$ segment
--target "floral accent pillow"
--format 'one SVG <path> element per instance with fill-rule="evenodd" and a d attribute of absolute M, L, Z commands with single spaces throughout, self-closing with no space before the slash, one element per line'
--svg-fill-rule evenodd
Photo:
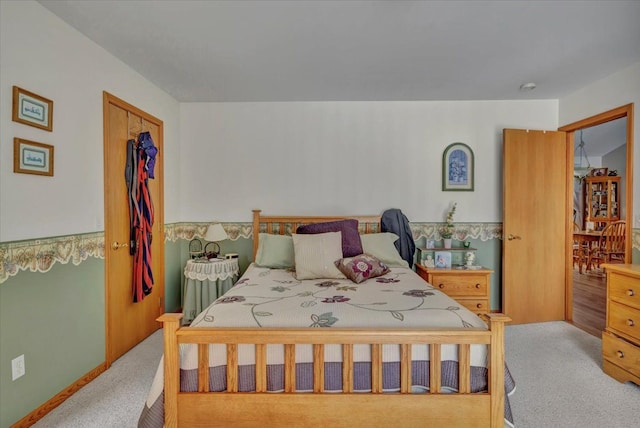
<path fill-rule="evenodd" d="M 335 261 L 335 265 L 344 275 L 355 283 L 360 283 L 368 279 L 381 276 L 389 272 L 389 267 L 378 259 L 368 254 L 363 254 L 348 258 L 343 258 Z"/>

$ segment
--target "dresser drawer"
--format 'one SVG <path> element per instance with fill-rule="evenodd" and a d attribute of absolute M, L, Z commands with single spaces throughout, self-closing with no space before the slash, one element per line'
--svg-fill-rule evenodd
<path fill-rule="evenodd" d="M 634 375 L 640 377 L 640 348 L 624 340 L 606 332 L 602 336 L 602 340 L 603 358 L 607 360 Z"/>
<path fill-rule="evenodd" d="M 640 309 L 640 281 L 629 276 L 619 274 L 611 271 L 609 279 L 609 298 L 616 301 L 632 307 Z"/>
<path fill-rule="evenodd" d="M 609 301 L 608 312 L 608 321 L 607 326 L 624 334 L 625 334 L 634 339 L 640 341 L 640 310 L 629 307 L 613 301 Z"/>
<path fill-rule="evenodd" d="M 488 279 L 487 275 L 462 275 L 458 276 L 454 275 L 440 275 L 437 273 L 433 273 L 431 277 L 431 284 L 436 288 L 444 292 L 450 296 L 480 296 L 484 297 L 488 296 Z"/>
<path fill-rule="evenodd" d="M 471 311 L 477 314 L 485 314 L 489 312 L 489 301 L 486 299 L 457 299 L 457 301 Z"/>

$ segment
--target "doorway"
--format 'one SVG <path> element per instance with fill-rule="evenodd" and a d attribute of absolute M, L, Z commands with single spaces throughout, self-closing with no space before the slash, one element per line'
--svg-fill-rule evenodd
<path fill-rule="evenodd" d="M 156 318 L 162 314 L 164 309 L 164 256 L 163 151 L 163 122 L 130 104 L 110 94 L 103 92 L 104 134 L 105 253 L 106 367 L 159 328 Z M 127 161 L 127 140 L 132 139 L 136 140 L 141 132 L 149 132 L 158 151 L 155 158 L 154 178 L 148 180 L 148 188 L 154 216 L 150 239 L 150 259 L 153 282 L 152 292 L 139 302 L 133 303 L 133 257 L 130 253 L 130 237 L 131 225 L 129 213 L 129 195 L 125 179 L 125 168 Z"/>
<path fill-rule="evenodd" d="M 567 132 L 567 146 L 572 152 L 567 156 L 568 168 L 568 182 L 574 184 L 574 172 L 586 173 L 573 165 L 578 161 L 573 155 L 580 156 L 580 142 L 584 142 L 585 153 L 589 156 L 588 139 L 599 140 L 606 138 L 615 139 L 624 139 L 625 148 L 621 149 L 621 145 L 611 141 L 611 146 L 604 148 L 604 144 L 591 146 L 595 163 L 612 161 L 622 184 L 619 190 L 619 202 L 620 218 L 626 221 L 625 264 L 631 261 L 631 241 L 633 194 L 633 104 L 629 104 L 564 126 L 559 129 Z M 591 334 L 599 337 L 604 325 L 606 293 L 605 277 L 595 270 L 592 275 L 585 275 L 574 272 L 574 258 L 569 256 L 566 271 L 566 319 Z M 569 218 L 573 220 L 567 225 L 567 252 L 572 255 L 575 205 L 575 199 L 572 185 L 567 200 L 568 209 L 572 214 Z M 578 207 L 577 226 L 585 229 L 585 218 L 580 216 L 582 207 Z M 618 152 L 619 161 L 614 161 L 614 155 L 606 155 L 612 152 Z M 607 165 L 590 165 L 596 168 Z M 623 134 L 616 137 L 616 133 Z"/>

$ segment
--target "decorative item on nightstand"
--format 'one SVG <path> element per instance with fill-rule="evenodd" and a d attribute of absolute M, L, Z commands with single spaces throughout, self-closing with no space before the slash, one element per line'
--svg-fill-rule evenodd
<path fill-rule="evenodd" d="M 440 229 L 440 234 L 443 239 L 443 244 L 445 249 L 450 249 L 452 244 L 452 237 L 455 230 L 455 226 L 453 223 L 453 216 L 454 216 L 457 204 L 455 201 L 447 215 L 446 220 L 446 224 Z"/>
<path fill-rule="evenodd" d="M 204 239 L 208 242 L 205 247 L 204 252 L 206 259 L 213 259 L 217 258 L 220 251 L 220 247 L 217 242 L 223 241 L 228 239 L 228 235 L 220 223 L 216 223 L 209 226 L 205 235 Z M 213 244 L 213 251 L 208 251 L 208 247 Z"/>
<path fill-rule="evenodd" d="M 189 254 L 191 259 L 197 259 L 203 257 L 204 253 L 203 250 L 202 243 L 199 239 L 195 238 L 190 241 L 189 246 Z"/>
<path fill-rule="evenodd" d="M 474 265 L 475 257 L 475 253 L 470 251 L 466 253 L 465 258 L 466 266 L 472 266 Z"/>
<path fill-rule="evenodd" d="M 423 262 L 423 266 L 427 267 L 428 268 L 435 268 L 435 261 L 433 260 L 433 256 L 430 254 L 428 254 Z"/>
<path fill-rule="evenodd" d="M 436 251 L 435 254 L 435 267 L 438 268 L 447 268 L 447 269 L 451 268 L 452 264 L 451 263 L 451 258 L 452 256 L 451 252 L 440 251 Z"/>

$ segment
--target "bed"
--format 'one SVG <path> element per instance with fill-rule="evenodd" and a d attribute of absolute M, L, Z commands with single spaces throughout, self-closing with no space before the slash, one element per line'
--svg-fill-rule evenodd
<path fill-rule="evenodd" d="M 262 216 L 260 210 L 253 210 L 254 261 L 233 288 L 210 305 L 187 327 L 180 327 L 181 314 L 165 314 L 158 319 L 164 326 L 164 354 L 139 421 L 139 427 L 260 426 L 425 426 L 496 427 L 513 424 L 508 397 L 516 388 L 504 361 L 504 324 L 510 320 L 502 314 L 489 314 L 483 320 L 420 278 L 393 250 L 393 235 L 380 232 L 380 216 L 322 217 Z M 346 219 L 356 222 L 356 232 L 362 240 L 362 249 L 349 248 L 352 253 L 365 252 L 365 258 L 342 254 L 332 267 L 324 259 L 333 260 L 336 245 L 347 253 L 346 236 L 354 231 L 295 233 L 304 225 L 340 223 Z"/>

